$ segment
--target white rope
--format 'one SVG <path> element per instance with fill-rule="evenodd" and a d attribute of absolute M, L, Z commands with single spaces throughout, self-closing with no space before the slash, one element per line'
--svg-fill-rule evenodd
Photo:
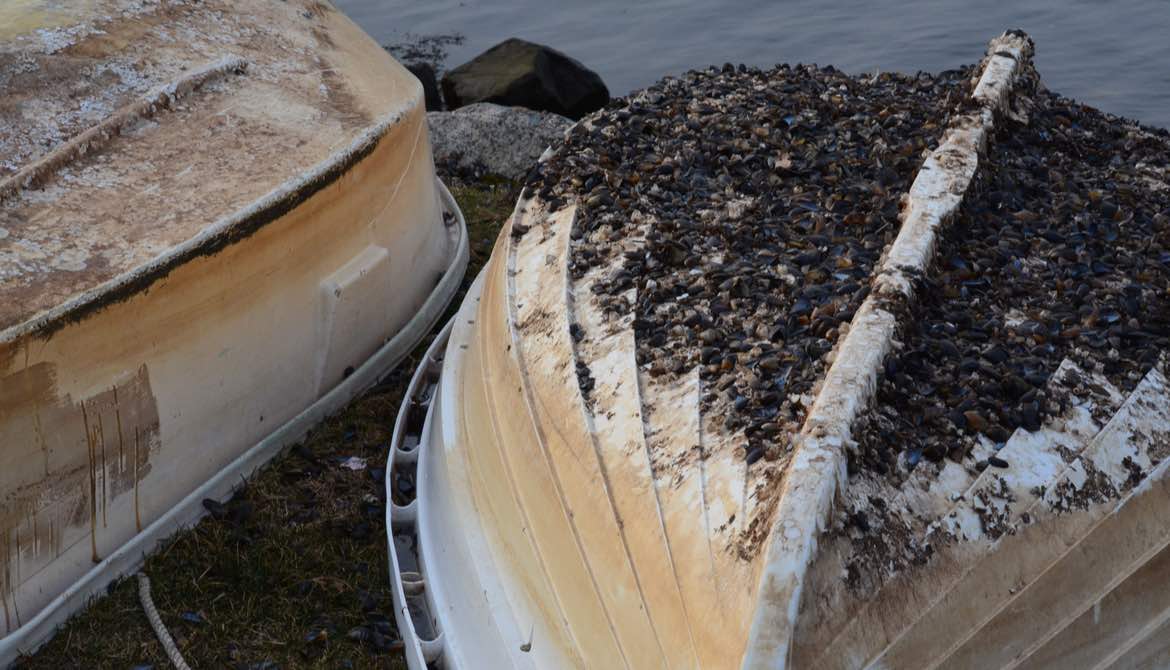
<path fill-rule="evenodd" d="M 139 600 L 158 639 L 176 670 L 191 670 L 183 658 L 174 641 L 162 621 L 152 600 L 151 593 L 150 581 L 145 573 L 139 571 L 137 575 Z"/>

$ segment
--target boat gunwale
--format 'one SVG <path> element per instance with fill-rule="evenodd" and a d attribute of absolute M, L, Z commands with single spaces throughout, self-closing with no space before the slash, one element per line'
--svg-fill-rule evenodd
<path fill-rule="evenodd" d="M 413 94 L 369 126 L 346 147 L 335 152 L 306 170 L 286 180 L 246 206 L 218 219 L 191 237 L 139 265 L 76 295 L 68 300 L 0 330 L 0 347 L 30 337 L 47 339 L 61 329 L 78 322 L 112 305 L 123 302 L 146 290 L 189 261 L 214 254 L 250 236 L 294 210 L 314 195 L 335 182 L 374 151 L 389 132 L 422 105 L 422 85 L 413 79 Z"/>

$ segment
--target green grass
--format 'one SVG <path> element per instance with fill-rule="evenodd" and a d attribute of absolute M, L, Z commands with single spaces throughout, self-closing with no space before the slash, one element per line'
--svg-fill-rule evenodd
<path fill-rule="evenodd" d="M 209 516 L 194 527 L 175 536 L 145 562 L 144 571 L 150 576 L 156 607 L 192 668 L 236 668 L 247 670 L 310 668 L 405 668 L 393 620 L 381 486 L 369 470 L 353 471 L 340 467 L 339 460 L 352 456 L 366 457 L 371 468 L 384 465 L 395 417 L 411 374 L 432 339 L 433 333 L 385 381 L 313 430 L 303 443 L 258 472 L 226 505 L 226 519 Z M 171 667 L 138 602 L 136 581 L 131 576 L 112 586 L 106 596 L 69 621 L 39 652 L 17 664 L 24 669 Z M 467 219 L 471 254 L 468 275 L 448 314 L 458 307 L 467 286 L 487 260 L 500 227 L 511 211 L 519 191 L 512 182 L 488 181 L 476 184 L 456 184 L 451 188 Z M 364 631 L 365 640 L 351 639 L 351 631 Z"/>

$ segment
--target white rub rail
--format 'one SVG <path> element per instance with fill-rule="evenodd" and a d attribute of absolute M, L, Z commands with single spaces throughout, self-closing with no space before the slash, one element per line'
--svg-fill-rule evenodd
<path fill-rule="evenodd" d="M 438 394 L 438 382 L 448 341 L 456 316 L 437 335 L 413 376 L 402 401 L 395 425 L 385 471 L 386 503 L 386 527 L 396 624 L 403 641 L 408 666 L 413 669 L 440 667 L 444 641 L 434 610 L 433 593 L 427 590 L 423 559 L 419 544 L 418 519 L 417 476 L 420 454 L 426 445 L 434 413 L 434 400 Z"/>

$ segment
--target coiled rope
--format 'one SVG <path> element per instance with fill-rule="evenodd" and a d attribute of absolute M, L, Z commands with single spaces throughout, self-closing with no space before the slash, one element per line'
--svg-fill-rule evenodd
<path fill-rule="evenodd" d="M 137 574 L 139 600 L 158 639 L 176 670 L 191 670 L 190 666 L 186 663 L 175 643 L 161 619 L 151 597 L 151 591 L 150 580 L 143 571 Z"/>

